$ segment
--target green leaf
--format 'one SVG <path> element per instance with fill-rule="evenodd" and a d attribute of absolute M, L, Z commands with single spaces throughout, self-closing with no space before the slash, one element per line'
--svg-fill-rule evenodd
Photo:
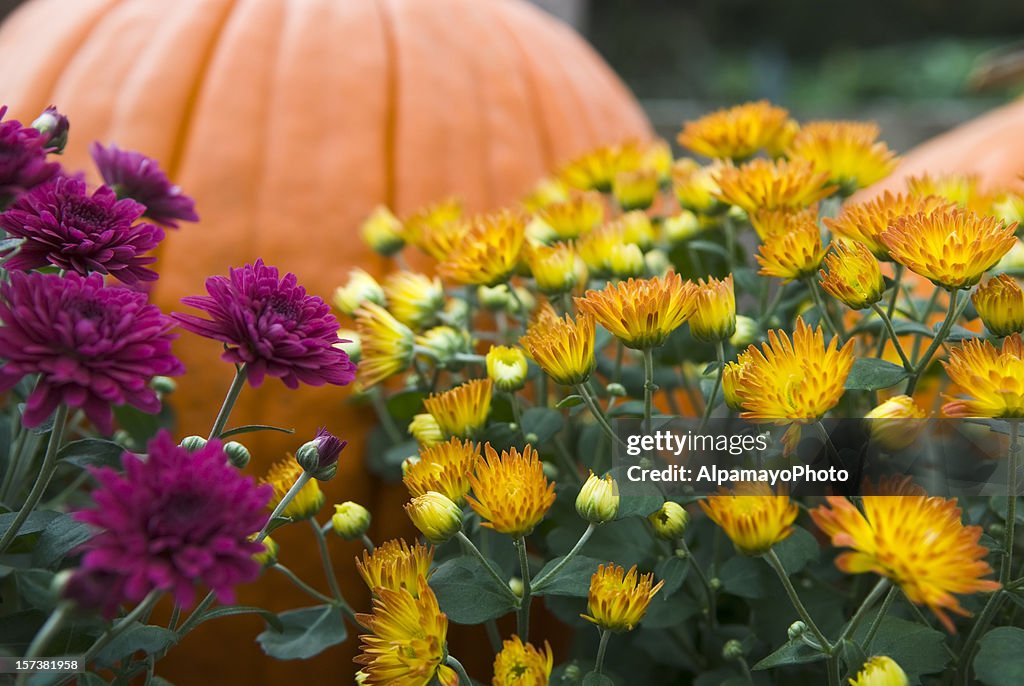
<path fill-rule="evenodd" d="M 725 248 L 717 243 L 705 240 L 692 240 L 687 243 L 687 245 L 696 250 L 702 252 L 719 255 L 725 258 L 728 258 L 728 253 Z"/>
<path fill-rule="evenodd" d="M 56 597 L 52 587 L 53 573 L 47 570 L 35 569 L 22 569 L 15 573 L 19 594 L 28 605 L 39 610 L 48 611 L 52 610 L 56 603 Z"/>
<path fill-rule="evenodd" d="M 810 562 L 816 561 L 820 554 L 820 548 L 814 536 L 804 528 L 797 526 L 789 537 L 774 546 L 774 550 L 780 559 L 785 570 L 790 576 L 799 572 Z"/>
<path fill-rule="evenodd" d="M 535 441 L 531 440 L 535 447 L 542 445 L 555 436 L 563 428 L 564 420 L 560 412 L 551 408 L 530 408 L 521 416 L 522 430 L 525 435 L 533 434 L 537 437 Z"/>
<path fill-rule="evenodd" d="M 220 439 L 225 439 L 233 436 L 262 431 L 271 431 L 289 434 L 294 434 L 296 429 L 290 428 L 285 428 L 269 425 L 255 424 L 245 425 L 229 429 L 220 434 Z"/>
<path fill-rule="evenodd" d="M 987 686 L 1020 686 L 1024 681 L 1024 629 L 1008 626 L 1004 626 L 989 631 L 979 642 L 980 647 L 974 661 L 974 673 L 980 681 Z"/>
<path fill-rule="evenodd" d="M 507 587 L 502 588 L 482 566 L 477 557 L 463 556 L 442 563 L 431 576 L 428 582 L 435 592 L 441 609 L 451 621 L 461 624 L 477 624 L 503 615 L 515 608 L 515 602 Z"/>
<path fill-rule="evenodd" d="M 614 681 L 606 675 L 592 671 L 585 675 L 582 684 L 584 686 L 614 686 Z"/>
<path fill-rule="evenodd" d="M 162 650 L 174 644 L 178 638 L 174 632 L 162 627 L 133 622 L 129 627 L 113 639 L 96 657 L 96 663 L 101 666 L 109 667 L 139 651 L 152 654 Z"/>
<path fill-rule="evenodd" d="M 45 529 L 54 518 L 60 516 L 60 513 L 47 510 L 38 510 L 32 512 L 21 526 L 17 537 L 38 533 Z M 5 533 L 13 523 L 17 516 L 16 512 L 0 513 L 0 534 Z"/>
<path fill-rule="evenodd" d="M 954 325 L 945 339 L 951 342 L 960 342 L 977 338 L 982 338 L 976 333 L 958 325 Z M 938 328 L 942 325 L 937 323 L 936 328 L 936 334 Z"/>
<path fill-rule="evenodd" d="M 427 396 L 424 392 L 416 390 L 407 390 L 395 394 L 386 400 L 386 407 L 388 412 L 397 419 L 407 421 L 411 420 L 416 414 L 420 412 L 423 405 L 423 399 Z"/>
<path fill-rule="evenodd" d="M 629 400 L 616 405 L 607 414 L 609 418 L 627 417 L 629 416 L 642 417 L 644 410 L 644 402 L 640 400 Z"/>
<path fill-rule="evenodd" d="M 888 655 L 904 669 L 913 684 L 921 674 L 939 673 L 943 671 L 950 658 L 942 645 L 945 640 L 945 634 L 929 627 L 889 615 L 884 618 L 872 643 L 865 650 L 870 655 Z M 852 639 L 861 644 L 873 620 L 873 616 L 866 617 L 854 633 Z"/>
<path fill-rule="evenodd" d="M 573 394 L 565 397 L 554 406 L 559 409 L 571 408 L 582 404 L 585 402 L 583 397 L 577 394 Z"/>
<path fill-rule="evenodd" d="M 819 651 L 810 647 L 802 639 L 790 640 L 781 647 L 754 665 L 752 670 L 765 670 L 787 665 L 809 663 L 825 659 L 824 655 Z"/>
<path fill-rule="evenodd" d="M 743 598 L 754 599 L 762 598 L 769 594 L 782 593 L 781 583 L 767 562 L 762 559 L 738 555 L 727 560 L 721 567 L 719 578 L 723 585 L 723 590 Z M 805 529 L 797 527 L 791 536 L 773 547 L 788 575 L 796 574 L 819 555 L 819 548 L 813 536 Z"/>
<path fill-rule="evenodd" d="M 38 540 L 32 554 L 33 566 L 48 568 L 56 565 L 69 553 L 91 538 L 92 532 L 89 526 L 82 522 L 78 522 L 69 515 L 62 515 L 53 519 L 43 531 Z"/>
<path fill-rule="evenodd" d="M 641 622 L 641 626 L 648 629 L 661 629 L 679 625 L 700 612 L 703 607 L 704 600 L 695 600 L 691 595 L 684 593 L 677 593 L 665 596 L 663 588 L 652 600 Z"/>
<path fill-rule="evenodd" d="M 910 376 L 903 367 L 884 360 L 873 358 L 861 358 L 855 360 L 844 387 L 848 390 L 861 390 L 874 391 L 890 387 L 895 385 Z"/>
<path fill-rule="evenodd" d="M 284 630 L 269 628 L 257 636 L 257 641 L 267 655 L 281 660 L 304 659 L 317 655 L 330 646 L 343 642 L 348 636 L 340 608 L 333 605 L 319 605 L 282 612 L 277 616 Z"/>
<path fill-rule="evenodd" d="M 580 555 L 573 558 L 555 575 L 549 579 L 542 585 L 535 586 L 532 590 L 533 595 L 555 595 L 577 597 L 584 597 L 588 595 L 590 579 L 602 562 L 596 559 Z M 558 557 L 548 562 L 534 578 L 540 578 L 562 561 L 565 557 Z"/>
<path fill-rule="evenodd" d="M 127 432 L 135 444 L 143 446 L 161 429 L 161 420 L 159 415 L 148 414 L 128 405 L 114 407 L 114 414 L 119 426 Z"/>
<path fill-rule="evenodd" d="M 680 588 L 686 577 L 689 567 L 689 560 L 684 559 L 673 556 L 660 561 L 655 568 L 654 572 L 657 578 L 664 581 L 664 586 L 660 593 L 667 597 Z"/>
<path fill-rule="evenodd" d="M 264 608 L 252 606 L 227 606 L 223 607 L 218 607 L 204 612 L 201 618 L 194 626 L 197 626 L 208 621 L 222 617 L 250 614 L 255 614 L 261 616 L 272 629 L 280 633 L 285 631 L 285 627 L 278 615 Z"/>
<path fill-rule="evenodd" d="M 58 459 L 70 464 L 81 468 L 94 467 L 110 467 L 119 468 L 121 464 L 121 457 L 126 450 L 117 443 L 107 440 L 90 438 L 71 442 L 63 446 L 58 453 Z"/>

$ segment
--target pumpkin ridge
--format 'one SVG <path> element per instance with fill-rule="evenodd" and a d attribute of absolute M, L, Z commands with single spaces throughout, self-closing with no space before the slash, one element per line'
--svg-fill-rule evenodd
<path fill-rule="evenodd" d="M 384 43 L 386 72 L 385 95 L 386 109 L 384 127 L 383 145 L 385 184 L 385 205 L 395 211 L 396 193 L 395 169 L 396 165 L 396 139 L 398 127 L 398 82 L 399 78 L 398 61 L 398 46 L 395 36 L 394 20 L 387 0 L 372 0 L 380 20 Z"/>
<path fill-rule="evenodd" d="M 497 183 L 494 177 L 495 171 L 492 159 L 493 148 L 488 145 L 479 147 L 480 164 L 483 171 L 484 193 L 486 197 L 485 207 L 489 209 L 494 207 L 497 194 L 496 189 Z M 480 118 L 483 140 L 491 140 L 491 134 L 490 120 L 487 114 L 490 109 L 489 104 L 484 98 L 482 88 L 478 87 L 473 89 L 473 96 L 479 112 L 484 113 Z M 481 5 L 473 0 L 468 0 L 463 3 L 466 7 L 466 18 L 472 11 L 474 21 L 479 29 L 486 26 L 480 9 Z M 471 58 L 466 62 L 473 81 L 480 82 L 482 77 L 477 60 Z M 467 35 L 481 35 L 472 31 L 466 31 Z"/>

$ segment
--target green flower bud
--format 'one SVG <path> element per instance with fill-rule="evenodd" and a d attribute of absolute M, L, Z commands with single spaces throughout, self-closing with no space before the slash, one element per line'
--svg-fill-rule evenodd
<path fill-rule="evenodd" d="M 614 519 L 618 512 L 620 498 L 617 484 L 610 474 L 601 479 L 591 472 L 589 477 L 580 490 L 575 503 L 576 509 L 579 515 L 588 522 L 600 524 Z"/>
<path fill-rule="evenodd" d="M 482 308 L 493 311 L 509 308 L 511 298 L 508 286 L 504 284 L 499 284 L 493 287 L 479 286 L 477 290 L 477 298 Z"/>
<path fill-rule="evenodd" d="M 345 540 L 353 540 L 361 538 L 369 528 L 371 521 L 371 514 L 366 508 L 359 504 L 351 501 L 347 501 L 335 506 L 335 513 L 332 517 L 331 521 L 334 532 Z"/>
<path fill-rule="evenodd" d="M 744 349 L 758 340 L 760 336 L 761 331 L 756 320 L 747 316 L 737 315 L 735 323 L 736 328 L 734 333 L 729 340 L 730 344 L 738 349 Z"/>
<path fill-rule="evenodd" d="M 525 588 L 522 580 L 518 577 L 512 577 L 508 583 L 510 589 L 516 596 L 521 598 L 523 594 Z"/>
<path fill-rule="evenodd" d="M 627 390 L 622 384 L 618 383 L 609 383 L 605 389 L 609 396 L 614 397 L 625 397 L 627 394 Z"/>
<path fill-rule="evenodd" d="M 207 439 L 197 435 L 189 435 L 181 441 L 180 446 L 191 453 L 201 449 L 207 445 Z"/>
<path fill-rule="evenodd" d="M 744 656 L 744 652 L 741 642 L 735 639 L 730 639 L 723 645 L 722 654 L 723 659 L 730 661 L 738 660 Z"/>
<path fill-rule="evenodd" d="M 797 620 L 790 625 L 788 629 L 788 636 L 789 640 L 797 640 L 807 632 L 808 628 L 806 624 L 803 621 Z"/>
<path fill-rule="evenodd" d="M 683 535 L 689 522 L 689 515 L 683 507 L 674 501 L 665 501 L 659 510 L 649 515 L 648 519 L 657 535 L 661 538 L 670 541 L 678 541 Z"/>
<path fill-rule="evenodd" d="M 224 444 L 223 448 L 228 457 L 230 463 L 237 468 L 241 469 L 245 468 L 251 459 L 251 455 L 248 449 L 240 442 L 230 441 Z"/>
<path fill-rule="evenodd" d="M 430 491 L 414 498 L 403 507 L 412 522 L 428 541 L 436 545 L 446 542 L 456 535 L 461 529 L 463 516 L 461 508 L 445 495 L 434 491 Z"/>
<path fill-rule="evenodd" d="M 174 392 L 177 388 L 177 384 L 172 378 L 165 376 L 155 376 L 151 381 L 151 387 L 158 393 L 162 395 L 166 395 Z"/>

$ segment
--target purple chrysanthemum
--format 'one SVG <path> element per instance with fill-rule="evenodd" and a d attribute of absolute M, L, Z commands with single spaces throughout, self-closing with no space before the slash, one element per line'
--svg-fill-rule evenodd
<path fill-rule="evenodd" d="M 59 170 L 59 164 L 46 162 L 47 140 L 35 128 L 24 126 L 17 120 L 2 121 L 7 109 L 4 105 L 0 110 L 0 208 L 4 207 L 11 198 L 52 178 Z"/>
<path fill-rule="evenodd" d="M 124 474 L 109 468 L 91 470 L 99 485 L 93 494 L 95 508 L 75 513 L 75 518 L 100 530 L 85 546 L 80 572 L 87 580 L 105 577 L 111 580 L 113 598 L 93 592 L 91 605 L 107 611 L 121 602 L 140 602 L 151 590 L 169 591 L 180 605 L 190 605 L 197 582 L 207 585 L 222 603 L 233 603 L 235 586 L 255 579 L 261 566 L 252 557 L 263 550 L 263 545 L 249 540 L 267 521 L 266 507 L 273 489 L 243 475 L 229 464 L 220 441 L 214 440 L 192 453 L 174 444 L 168 432 L 161 432 L 149 443 L 146 461 L 126 452 L 122 457 Z M 92 584 L 82 583 L 83 596 L 88 601 Z"/>
<path fill-rule="evenodd" d="M 48 418 L 60 403 L 80 409 L 103 433 L 111 433 L 112 406 L 128 404 L 150 414 L 160 411 L 160 399 L 149 383 L 155 375 L 180 375 L 184 368 L 171 352 L 173 322 L 147 301 L 146 295 L 123 287 L 105 286 L 99 274 L 85 277 L 72 273 L 62 278 L 54 274 L 12 272 L 8 283 L 0 284 L 0 391 L 7 391 L 28 374 L 40 374 L 35 389 L 29 397 L 22 417 L 25 425 L 33 428 Z"/>
<path fill-rule="evenodd" d="M 241 268 L 231 269 L 229 277 L 217 276 L 206 279 L 207 296 L 192 296 L 181 299 L 183 303 L 211 315 L 209 320 L 193 315 L 176 313 L 172 315 L 183 327 L 199 335 L 223 342 L 228 347 L 221 358 L 232 363 L 245 365 L 248 381 L 253 386 L 259 386 L 266 375 L 279 378 L 290 388 L 297 388 L 301 382 L 315 387 L 326 384 L 345 385 L 354 379 L 355 366 L 344 351 L 336 347 L 339 323 L 322 298 L 306 294 L 305 288 L 298 285 L 296 276 L 290 272 L 280 279 L 278 269 L 265 265 L 261 259 Z"/>
<path fill-rule="evenodd" d="M 197 222 L 199 218 L 194 209 L 194 201 L 177 186 L 171 184 L 166 175 L 155 161 L 137 152 L 121 150 L 113 145 L 105 149 L 99 142 L 94 142 L 90 148 L 90 153 L 105 183 L 114 188 L 119 196 L 133 199 L 146 207 L 145 216 L 167 227 L 177 228 L 177 221 Z"/>
<path fill-rule="evenodd" d="M 144 255 L 157 246 L 164 236 L 163 230 L 155 224 L 135 223 L 142 215 L 144 206 L 130 199 L 118 200 L 113 190 L 105 186 L 98 188 L 90 197 L 84 180 L 74 177 L 60 176 L 51 182 L 39 186 L 20 196 L 8 210 L 0 214 L 0 227 L 11 237 L 24 239 L 18 252 L 6 262 L 7 268 L 26 270 L 52 265 L 71 272 L 109 274 L 128 284 L 156 280 L 159 275 L 144 266 L 155 262 L 156 257 Z"/>

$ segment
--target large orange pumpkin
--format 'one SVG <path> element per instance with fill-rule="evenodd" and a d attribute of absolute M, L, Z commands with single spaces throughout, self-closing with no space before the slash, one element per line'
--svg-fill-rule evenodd
<path fill-rule="evenodd" d="M 11 114 L 26 121 L 52 102 L 68 115 L 73 125 L 65 162 L 72 169 L 89 167 L 85 149 L 95 139 L 153 155 L 196 201 L 203 223 L 171 233 L 160 254 L 161 277 L 152 295 L 165 310 L 178 309 L 181 296 L 203 292 L 204 278 L 258 257 L 297 274 L 310 291 L 326 297 L 353 265 L 380 271 L 385 264 L 358 242 L 354 228 L 376 203 L 385 203 L 401 214 L 446 195 L 459 194 L 472 210 L 512 201 L 556 164 L 597 144 L 650 135 L 650 127 L 634 99 L 598 56 L 566 26 L 519 0 L 31 0 L 8 19 L 0 31 L 0 99 L 11 106 Z M 255 473 L 308 438 L 320 423 L 351 441 L 338 477 L 328 488 L 330 500 L 356 499 L 374 510 L 376 539 L 393 536 L 403 520 L 400 492 L 377 485 L 361 466 L 364 432 L 373 419 L 346 406 L 343 388 L 289 391 L 272 379 L 259 390 L 245 389 L 230 425 L 258 422 L 296 427 L 297 436 L 266 435 L 253 441 Z M 351 674 L 355 640 L 313 662 L 278 664 L 262 657 L 251 641 L 259 621 L 208 624 L 174 652 L 163 670 L 180 683 L 273 683 L 310 678 L 328 664 L 334 680 Z M 189 371 L 174 399 L 181 433 L 207 433 L 231 377 L 217 345 L 186 334 L 176 348 Z M 316 581 L 318 567 L 310 540 L 283 531 L 283 561 Z M 298 603 L 288 584 L 272 578 L 242 594 L 242 601 L 284 608 Z M 344 589 L 358 609 L 369 606 L 350 565 L 356 546 L 336 547 Z"/>

